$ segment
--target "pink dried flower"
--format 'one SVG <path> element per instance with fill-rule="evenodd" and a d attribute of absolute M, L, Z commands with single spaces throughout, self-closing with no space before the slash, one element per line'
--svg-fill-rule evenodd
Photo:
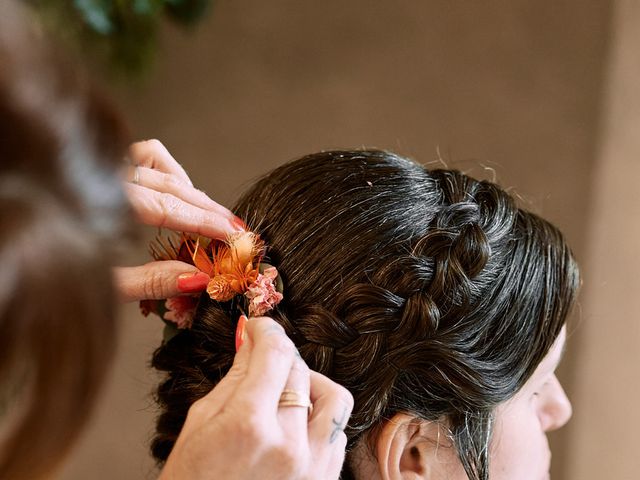
<path fill-rule="evenodd" d="M 263 273 L 258 274 L 257 278 L 249 287 L 245 294 L 249 301 L 249 316 L 260 316 L 271 310 L 283 299 L 283 295 L 279 292 L 277 292 L 274 282 L 278 274 L 276 267 L 270 267 L 265 269 Z"/>
<path fill-rule="evenodd" d="M 167 299 L 165 305 L 167 311 L 164 316 L 165 320 L 175 323 L 179 329 L 186 329 L 191 327 L 197 304 L 197 298 L 189 296 L 180 296 Z"/>

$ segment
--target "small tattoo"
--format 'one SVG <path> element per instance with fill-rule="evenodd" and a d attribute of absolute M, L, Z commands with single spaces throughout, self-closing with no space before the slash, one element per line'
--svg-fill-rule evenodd
<path fill-rule="evenodd" d="M 282 335 L 286 336 L 283 331 L 282 327 L 275 325 L 271 325 L 265 330 L 265 334 L 268 336 L 275 335 Z"/>
<path fill-rule="evenodd" d="M 338 437 L 341 432 L 343 431 L 346 426 L 345 422 L 347 415 L 347 410 L 348 409 L 344 408 L 340 419 L 338 420 L 333 417 L 332 421 L 334 428 L 330 436 L 330 443 L 334 443 Z"/>
<path fill-rule="evenodd" d="M 265 329 L 265 336 L 272 336 L 276 335 L 283 336 L 286 338 L 289 338 L 284 330 L 281 326 L 273 325 Z M 305 362 L 298 350 L 294 344 L 294 356 L 303 362 Z"/>

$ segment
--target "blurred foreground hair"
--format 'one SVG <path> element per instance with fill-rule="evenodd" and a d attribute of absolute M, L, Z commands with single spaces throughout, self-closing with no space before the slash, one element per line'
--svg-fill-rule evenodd
<path fill-rule="evenodd" d="M 124 155 L 128 139 L 122 124 L 87 81 L 62 61 L 33 27 L 31 19 L 11 1 L 1 1 L 0 6 L 0 174 L 0 399 L 2 430 L 0 453 L 0 479 L 32 479 L 51 475 L 88 418 L 113 352 L 116 337 L 115 310 L 111 273 L 114 239 L 122 240 L 128 228 L 128 211 L 115 169 Z"/>

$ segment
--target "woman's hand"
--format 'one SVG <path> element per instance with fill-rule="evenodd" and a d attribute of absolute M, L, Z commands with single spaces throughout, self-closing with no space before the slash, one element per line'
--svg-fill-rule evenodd
<path fill-rule="evenodd" d="M 344 459 L 347 438 L 343 431 L 353 407 L 353 398 L 347 390 L 320 374 L 310 371 L 281 327 L 270 318 L 252 318 L 246 325 L 246 338 L 239 350 L 230 371 L 212 391 L 191 406 L 182 430 L 160 476 L 161 480 L 195 480 L 214 479 L 237 480 L 261 479 L 268 480 L 327 480 L 338 479 Z M 313 412 L 309 414 L 307 408 L 299 406 L 278 406 L 283 389 L 298 392 L 313 403 Z"/>
<path fill-rule="evenodd" d="M 129 173 L 129 180 L 125 185 L 125 189 L 136 216 L 143 223 L 153 226 L 200 234 L 206 237 L 222 239 L 230 234 L 244 229 L 244 223 L 227 209 L 212 200 L 203 192 L 195 188 L 184 170 L 157 139 L 134 143 L 128 152 L 133 164 Z M 170 298 L 182 294 L 198 292 L 205 289 L 210 278 L 191 265 L 176 261 L 159 261 L 136 267 L 121 267 L 115 269 L 115 276 L 121 299 L 127 301 Z"/>

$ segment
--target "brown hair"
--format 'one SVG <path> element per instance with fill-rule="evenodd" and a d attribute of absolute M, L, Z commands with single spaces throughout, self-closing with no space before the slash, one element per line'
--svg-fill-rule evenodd
<path fill-rule="evenodd" d="M 113 351 L 116 334 L 113 290 L 111 276 L 112 244 L 128 230 L 127 208 L 116 173 L 117 162 L 124 156 L 127 137 L 121 123 L 87 81 L 68 67 L 37 33 L 27 28 L 29 20 L 10 1 L 0 4 L 0 185 L 0 367 L 3 432 L 0 460 L 0 478 L 33 479 L 52 473 L 88 418 Z"/>
<path fill-rule="evenodd" d="M 408 412 L 429 421 L 446 421 L 468 478 L 488 479 L 488 449 L 494 408 L 518 392 L 550 349 L 565 322 L 578 285 L 578 270 L 560 231 L 542 219 L 517 207 L 511 197 L 495 184 L 476 180 L 453 170 L 432 170 L 388 152 L 372 151 L 336 151 L 314 154 L 280 167 L 259 181 L 240 201 L 235 212 L 258 230 L 270 246 L 271 263 L 277 265 L 285 283 L 285 299 L 272 314 L 293 340 L 308 365 L 351 390 L 356 403 L 346 431 L 350 446 L 398 412 Z M 168 374 L 156 393 L 162 409 L 152 450 L 160 462 L 167 457 L 184 422 L 189 406 L 212 388 L 232 365 L 235 313 L 228 304 L 218 304 L 203 295 L 191 330 L 182 332 L 156 351 L 152 365 Z M 341 478 L 353 478 L 348 457 Z"/>

